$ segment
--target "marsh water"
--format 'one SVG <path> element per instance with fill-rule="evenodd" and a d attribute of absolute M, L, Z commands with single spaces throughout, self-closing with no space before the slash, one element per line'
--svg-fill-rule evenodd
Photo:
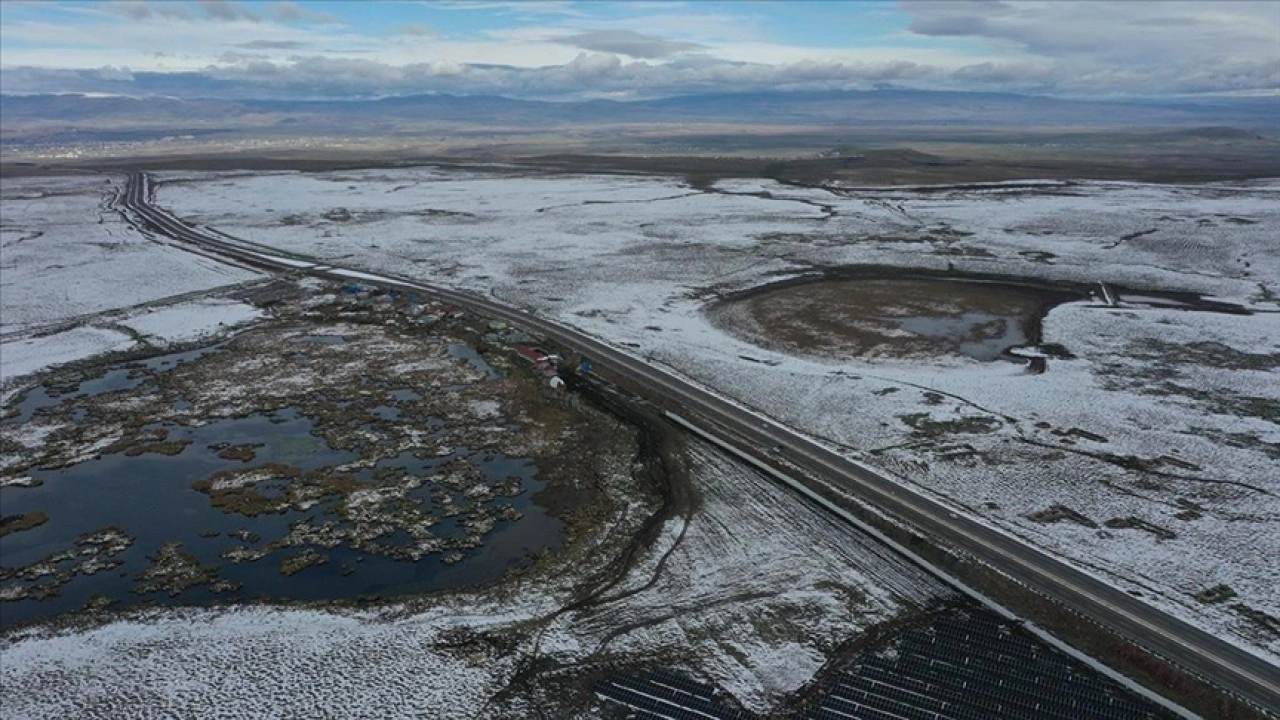
<path fill-rule="evenodd" d="M 1014 314 L 1001 314 L 979 311 L 969 311 L 953 315 L 915 315 L 874 318 L 917 337 L 953 342 L 959 354 L 981 361 L 990 361 L 1000 359 L 1008 349 L 1025 345 L 1029 342 L 1024 326 L 1025 319 Z"/>
<path fill-rule="evenodd" d="M 454 344 L 449 344 L 447 350 L 448 356 L 464 360 L 473 368 L 485 374 L 487 379 L 495 379 L 503 377 L 503 373 L 485 360 L 482 355 L 472 348 L 464 345 Z"/>
<path fill-rule="evenodd" d="M 84 380 L 73 388 L 59 390 L 43 385 L 30 390 L 18 403 L 18 414 L 2 421 L 0 425 L 15 425 L 28 421 L 37 410 L 55 406 L 79 397 L 100 395 L 111 392 L 135 389 L 145 383 L 154 372 L 165 372 L 183 363 L 195 360 L 222 349 L 220 344 L 193 350 L 161 355 L 111 368 L 99 377 Z"/>
<path fill-rule="evenodd" d="M 220 471 L 280 465 L 302 473 L 321 472 L 359 459 L 357 451 L 333 449 L 316 431 L 315 422 L 293 407 L 277 411 L 214 421 L 195 427 L 171 423 L 149 425 L 143 431 L 165 431 L 164 443 L 183 448 L 173 455 L 109 453 L 63 468 L 30 470 L 36 487 L 0 487 L 4 516 L 43 511 L 49 518 L 44 524 L 0 537 L 0 549 L 6 585 L 45 583 L 57 573 L 70 574 L 79 560 L 77 538 L 113 526 L 135 538 L 133 544 L 114 558 L 122 564 L 93 574 L 75 573 L 49 597 L 0 602 L 0 626 L 6 627 L 82 608 L 93 598 L 110 598 L 117 606 L 143 603 L 188 604 L 252 600 L 353 600 L 421 593 L 490 582 L 544 550 L 561 547 L 561 523 L 533 500 L 544 485 L 533 462 L 488 450 L 456 446 L 440 456 L 420 457 L 408 452 L 344 474 L 354 475 L 359 487 L 378 488 L 381 478 L 412 476 L 426 478 L 405 500 L 440 520 L 429 528 L 433 536 L 446 540 L 467 534 L 460 515 L 441 505 L 485 510 L 509 505 L 519 512 L 513 519 L 497 519 L 480 546 L 461 550 L 446 562 L 443 551 L 413 561 L 361 550 L 345 542 L 335 547 L 269 546 L 299 524 L 347 523 L 339 509 L 345 495 L 331 493 L 309 508 L 249 515 L 223 511 L 192 485 Z M 196 585 L 174 596 L 162 591 L 139 594 L 135 583 L 162 546 L 176 542 L 224 586 Z M 134 365 L 115 369 L 62 395 L 43 387 L 28 394 L 10 425 L 70 398 L 124 390 L 143 391 L 149 376 Z M 434 484 L 430 477 L 462 462 L 476 469 L 476 478 L 491 486 L 517 480 L 519 492 L 476 501 L 465 497 L 462 488 Z M 326 561 L 287 576 L 281 573 L 281 561 L 309 549 L 326 556 Z M 397 405 L 419 399 L 418 392 L 404 388 L 391 391 L 391 404 L 374 407 L 374 416 L 392 420 L 401 414 Z M 258 482 L 252 489 L 263 497 L 283 496 L 289 478 Z M 381 546 L 409 546 L 415 541 L 401 528 L 375 538 Z M 218 456 L 226 446 L 252 446 L 253 458 L 247 462 Z M 232 562 L 221 555 L 229 550 L 270 550 L 260 559 Z M 165 357 L 143 366 L 160 372 L 190 358 Z M 422 424 L 428 433 L 442 432 L 445 422 L 432 416 Z M 22 575 L 14 572 L 34 565 L 46 571 Z"/>

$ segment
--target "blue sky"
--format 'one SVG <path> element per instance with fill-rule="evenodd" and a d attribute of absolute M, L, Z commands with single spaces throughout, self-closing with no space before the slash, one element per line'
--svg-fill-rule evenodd
<path fill-rule="evenodd" d="M 565 99 L 588 97 L 635 98 L 712 91 L 859 89 L 889 85 L 935 89 L 1024 92 L 1070 96 L 1128 96 L 1215 93 L 1274 94 L 1280 86 L 1280 2 L 1017 2 L 1013 0 L 712 2 L 439 0 L 435 2 L 280 2 L 212 0 L 147 2 L 5 2 L 0 5 L 0 78 L 5 92 L 88 92 L 238 97 L 344 97 L 443 92 Z"/>
<path fill-rule="evenodd" d="M 661 14 L 731 18 L 724 32 L 752 32 L 769 36 L 773 42 L 796 46 L 833 47 L 890 43 L 906 47 L 935 44 L 937 40 L 912 36 L 904 32 L 912 17 L 893 1 L 856 3 L 827 1 L 811 2 L 758 0 L 753 2 L 711 2 L 665 3 L 619 2 L 557 3 L 418 2 L 378 3 L 374 10 L 365 2 L 301 3 L 344 19 L 354 31 L 374 35 L 392 34 L 405 25 L 419 23 L 458 39 L 480 39 L 490 33 L 515 27 L 572 26 L 578 23 L 626 28 L 630 20 Z M 671 36 L 699 35 L 705 27 L 684 33 L 677 23 L 665 28 Z M 270 15 L 273 2 L 252 2 L 245 5 L 264 15 Z"/>

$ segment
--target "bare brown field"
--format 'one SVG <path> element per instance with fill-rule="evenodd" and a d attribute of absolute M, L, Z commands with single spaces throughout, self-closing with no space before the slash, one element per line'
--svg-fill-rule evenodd
<path fill-rule="evenodd" d="M 11 177 L 84 171 L 153 170 L 297 170 L 305 172 L 419 165 L 486 165 L 497 171 L 515 169 L 546 172 L 655 174 L 681 176 L 696 185 L 734 177 L 762 177 L 802 185 L 880 185 L 955 184 L 1036 179 L 1087 179 L 1153 182 L 1210 182 L 1280 176 L 1280 141 L 1239 131 L 1219 137 L 1203 131 L 1155 132 L 1046 128 L 1013 131 L 1006 129 L 913 127 L 906 129 L 698 125 L 679 126 L 638 124 L 612 128 L 569 126 L 555 131 L 494 128 L 362 138 L 268 137 L 241 136 L 178 142 L 105 143 L 76 149 L 66 157 L 9 151 L 0 162 L 0 176 Z"/>

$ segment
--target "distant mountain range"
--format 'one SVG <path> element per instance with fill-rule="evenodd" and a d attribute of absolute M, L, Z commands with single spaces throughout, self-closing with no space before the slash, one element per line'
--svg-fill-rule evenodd
<path fill-rule="evenodd" d="M 419 95 L 370 100 L 284 101 L 153 98 L 71 95 L 0 95 L 0 143 L 11 148 L 33 145 L 156 139 L 164 136 L 226 134 L 238 136 L 394 136 L 430 130 L 493 132 L 618 125 L 735 125 L 836 128 L 1082 129 L 1226 127 L 1268 133 L 1280 128 L 1280 98 L 1246 98 L 1191 102 L 1128 102 L 1073 100 L 1011 94 L 889 90 L 833 92 L 769 92 L 696 95 L 628 102 L 604 100 L 549 102 L 490 96 Z"/>

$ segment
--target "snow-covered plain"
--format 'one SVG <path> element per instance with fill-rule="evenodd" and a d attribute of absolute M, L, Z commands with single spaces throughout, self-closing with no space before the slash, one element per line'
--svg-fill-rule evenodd
<path fill-rule="evenodd" d="M 145 237 L 133 229 L 110 206 L 124 178 L 97 176 L 6 179 L 0 194 L 0 251 L 3 255 L 0 277 L 0 333 L 8 334 L 73 318 L 128 307 L 176 295 L 244 282 L 261 277 L 258 273 L 224 264 Z"/>
<path fill-rule="evenodd" d="M 1280 293 L 1280 182 L 1185 187 L 1096 182 L 942 190 L 864 189 L 831 192 L 760 181 L 727 181 L 701 192 L 674 178 L 513 174 L 401 169 L 269 176 L 169 175 L 158 201 L 188 219 L 258 242 L 375 272 L 388 272 L 482 293 L 567 322 L 651 359 L 846 451 L 1157 602 L 1169 610 L 1275 658 L 1280 652 L 1280 597 L 1275 594 L 1274 557 L 1280 557 L 1279 384 Z M 1076 359 L 1050 360 L 1048 372 L 1034 376 L 1016 364 L 948 358 L 927 362 L 850 357 L 838 360 L 787 356 L 745 343 L 714 326 L 703 312 L 708 298 L 819 268 L 853 264 L 958 270 L 1205 293 L 1257 311 L 1247 316 L 1069 303 L 1054 309 L 1045 320 L 1043 341 L 1067 346 Z M 984 429 L 922 435 L 903 419 L 921 412 L 939 424 L 980 416 Z M 1099 526 L 1032 521 L 1027 515 L 1061 503 Z M 1237 596 L 1218 605 L 1199 602 L 1194 594 L 1223 583 Z M 1130 518 L 1149 527 L 1103 527 L 1103 522 Z"/>
<path fill-rule="evenodd" d="M 205 294 L 265 279 L 260 273 L 228 265 L 143 236 L 128 225 L 110 206 L 124 179 L 112 176 L 59 177 L 6 179 L 0 194 L 0 356 L 0 383 L 5 400 L 15 392 L 15 381 L 50 367 L 136 347 L 139 341 L 158 347 L 195 340 L 252 320 L 259 314 L 252 306 L 226 299 L 201 297 Z"/>
<path fill-rule="evenodd" d="M 222 297 L 202 297 L 187 299 L 181 297 L 172 303 L 156 302 L 137 308 L 109 311 L 86 319 L 84 323 L 47 333 L 32 334 L 26 333 L 0 343 L 0 402 L 6 402 L 25 387 L 35 383 L 33 375 L 57 366 L 90 359 L 103 354 L 146 349 L 161 350 L 170 346 L 214 337 L 250 323 L 262 317 L 262 312 L 249 304 Z"/>
<path fill-rule="evenodd" d="M 261 317 L 261 311 L 245 303 L 219 298 L 209 298 L 157 308 L 149 308 L 145 311 L 128 315 L 119 323 L 136 331 L 145 339 L 162 345 L 193 341 L 215 334 L 225 329 L 249 323 Z"/>
<path fill-rule="evenodd" d="M 7 387 L 12 380 L 37 372 L 50 366 L 83 360 L 96 355 L 116 351 L 127 350 L 135 345 L 133 338 L 122 332 L 108 328 L 86 327 L 77 327 L 66 331 L 46 336 L 21 339 L 0 344 L 0 387 Z"/>

